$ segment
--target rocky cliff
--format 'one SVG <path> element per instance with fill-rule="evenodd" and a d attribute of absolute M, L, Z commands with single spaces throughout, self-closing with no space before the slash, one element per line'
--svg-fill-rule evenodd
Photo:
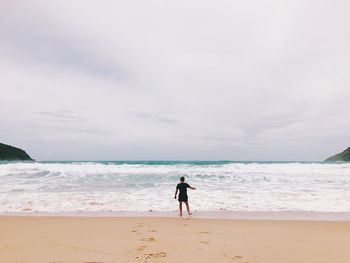
<path fill-rule="evenodd" d="M 24 150 L 8 145 L 0 143 L 0 160 L 6 160 L 10 161 L 15 160 L 33 160 Z"/>
<path fill-rule="evenodd" d="M 340 153 L 334 155 L 326 159 L 325 161 L 350 161 L 350 147 L 347 148 L 347 149 Z"/>

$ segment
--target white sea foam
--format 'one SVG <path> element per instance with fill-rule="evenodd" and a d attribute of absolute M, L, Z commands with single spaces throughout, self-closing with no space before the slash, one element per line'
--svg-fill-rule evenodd
<path fill-rule="evenodd" d="M 43 163 L 6 163 L 0 164 L 0 213 L 27 212 L 41 212 L 60 213 L 83 212 L 158 211 L 171 211 L 177 209 L 177 201 L 173 199 L 175 187 L 180 176 L 185 176 L 190 184 L 197 187 L 197 191 L 189 191 L 190 203 L 194 210 L 203 211 L 216 211 L 220 210 L 235 211 L 308 211 L 331 212 L 350 212 L 350 163 L 344 163 L 203 163 L 199 164 L 185 163 L 166 163 L 162 164 L 97 162 Z"/>

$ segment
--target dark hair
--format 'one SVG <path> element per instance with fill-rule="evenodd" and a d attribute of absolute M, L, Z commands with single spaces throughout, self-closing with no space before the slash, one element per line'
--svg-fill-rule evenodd
<path fill-rule="evenodd" d="M 183 175 L 180 179 L 181 182 L 184 182 L 185 181 L 185 177 Z"/>

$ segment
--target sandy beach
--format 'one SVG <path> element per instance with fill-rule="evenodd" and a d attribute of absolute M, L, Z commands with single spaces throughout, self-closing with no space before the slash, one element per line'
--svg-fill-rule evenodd
<path fill-rule="evenodd" d="M 0 262 L 12 263 L 71 262 L 171 262 L 216 262 L 261 263 L 348 263 L 350 259 L 350 251 L 348 247 L 350 240 L 350 221 L 295 221 L 204 219 L 141 217 L 61 217 L 1 216 L 0 221 Z"/>

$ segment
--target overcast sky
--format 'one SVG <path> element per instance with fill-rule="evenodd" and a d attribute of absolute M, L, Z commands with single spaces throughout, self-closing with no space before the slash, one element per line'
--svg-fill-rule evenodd
<path fill-rule="evenodd" d="M 273 0 L 221 1 L 191 0 L 166 1 L 162 0 L 142 1 L 45 1 L 0 0 L 0 142 L 23 148 L 36 160 L 193 159 L 268 160 L 321 160 L 350 146 L 350 2 L 333 0 L 287 1 Z"/>

